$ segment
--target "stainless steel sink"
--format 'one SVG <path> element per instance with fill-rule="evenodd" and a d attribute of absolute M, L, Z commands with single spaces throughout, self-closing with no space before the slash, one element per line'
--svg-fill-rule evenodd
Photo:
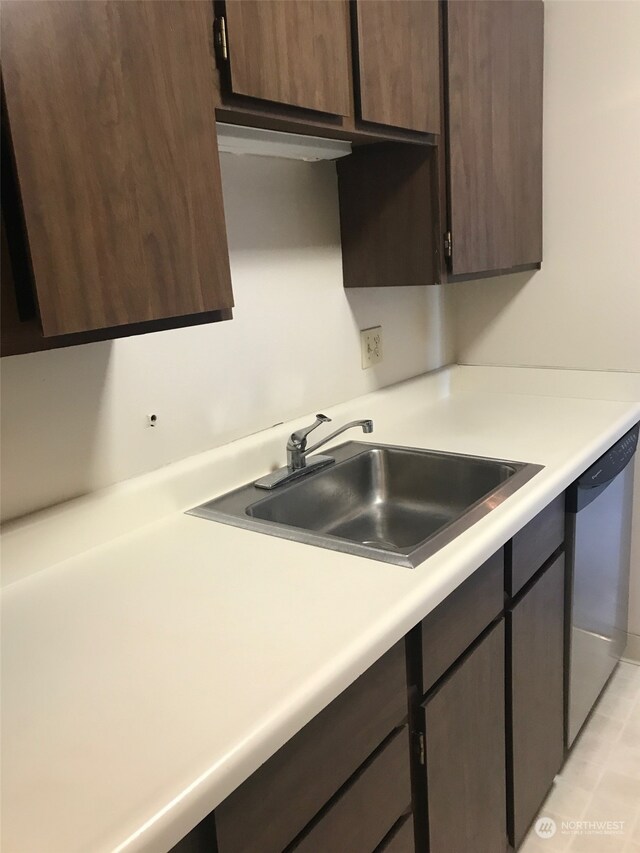
<path fill-rule="evenodd" d="M 517 462 L 358 442 L 348 442 L 332 450 L 336 464 L 267 494 L 250 484 L 191 510 L 190 514 L 326 548 L 365 556 L 408 567 L 415 567 L 505 500 L 540 470 L 541 466 Z"/>

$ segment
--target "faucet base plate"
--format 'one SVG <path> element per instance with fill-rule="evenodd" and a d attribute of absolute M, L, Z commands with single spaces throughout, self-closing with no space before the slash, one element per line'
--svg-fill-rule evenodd
<path fill-rule="evenodd" d="M 296 470 L 292 470 L 287 466 L 280 468 L 261 478 L 254 482 L 255 487 L 262 489 L 270 490 L 278 486 L 295 481 L 301 477 L 334 463 L 335 459 L 333 457 L 321 455 L 318 455 L 307 458 L 305 467 Z"/>

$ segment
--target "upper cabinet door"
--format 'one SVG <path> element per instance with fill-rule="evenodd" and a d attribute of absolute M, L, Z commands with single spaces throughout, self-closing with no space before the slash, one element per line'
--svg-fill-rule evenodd
<path fill-rule="evenodd" d="M 226 28 L 231 90 L 237 94 L 335 115 L 350 115 L 352 111 L 349 10 L 347 0 L 226 0 Z"/>
<path fill-rule="evenodd" d="M 356 11 L 360 118 L 366 121 L 418 131 L 440 133 L 440 53 L 439 2 L 432 0 L 357 0 Z"/>
<path fill-rule="evenodd" d="M 215 69 L 212 46 L 212 12 L 210 4 L 199 2 L 93 1 L 11 0 L 2 7 L 2 61 L 6 103 L 43 333 L 52 336 L 181 316 L 231 307 L 232 299 L 214 115 Z"/>
<path fill-rule="evenodd" d="M 539 264 L 542 259 L 542 157 L 543 5 L 541 0 L 456 0 L 447 4 L 448 119 L 450 224 L 452 237 L 451 270 L 454 275 L 496 271 Z"/>

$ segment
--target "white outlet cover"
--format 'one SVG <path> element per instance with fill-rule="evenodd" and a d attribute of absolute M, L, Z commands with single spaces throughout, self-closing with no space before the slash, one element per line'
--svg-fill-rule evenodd
<path fill-rule="evenodd" d="M 361 359 L 362 369 L 369 368 L 383 360 L 382 335 L 382 326 L 376 326 L 361 331 Z"/>

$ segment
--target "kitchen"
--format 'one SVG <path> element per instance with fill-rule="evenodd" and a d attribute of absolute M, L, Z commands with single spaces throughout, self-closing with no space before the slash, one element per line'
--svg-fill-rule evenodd
<path fill-rule="evenodd" d="M 169 850 L 209 815 L 259 768 L 471 577 L 640 419 L 637 140 L 640 123 L 636 47 L 640 24 L 637 3 L 544 3 L 543 198 L 544 250 L 540 269 L 427 285 L 439 243 L 424 232 L 414 255 L 415 227 L 434 216 L 418 200 L 441 202 L 432 153 L 441 150 L 435 133 L 424 148 L 377 124 L 374 132 L 404 146 L 384 170 L 367 167 L 365 144 L 337 163 L 224 152 L 218 155 L 233 303 L 233 318 L 37 351 L 32 328 L 21 353 L 2 358 L 3 594 L 3 850 Z M 311 424 L 317 411 L 334 420 L 314 433 L 320 437 L 353 419 L 372 418 L 374 434 L 351 433 L 339 438 L 542 464 L 545 469 L 455 541 L 412 569 L 194 518 L 183 513 L 285 464 L 288 435 Z M 345 269 L 344 181 L 364 182 L 369 210 L 383 208 L 375 193 L 414 156 L 432 168 L 420 171 L 417 198 L 390 247 L 378 233 Z M 54 30 L 20 30 L 27 21 L 3 7 L 3 78 L 17 166 L 37 142 L 27 122 L 34 116 L 59 134 L 54 119 L 33 110 L 15 121 L 21 82 L 17 46 Z M 637 773 L 616 773 L 629 783 L 606 819 L 627 821 L 623 837 L 578 835 L 528 839 L 522 849 L 634 849 Z M 20 174 L 21 201 L 36 204 L 44 188 L 55 198 L 55 180 L 74 180 L 79 200 L 85 183 L 65 170 L 52 143 L 43 170 Z M 640 659 L 639 511 L 635 498 L 627 659 Z M 53 262 L 48 258 L 35 274 L 41 323 L 51 322 L 50 337 L 82 333 L 55 304 L 46 317 L 44 291 Z M 358 263 L 368 275 L 424 269 L 425 283 L 345 287 L 347 277 L 359 279 Z M 382 361 L 362 370 L 360 330 L 382 327 Z M 115 146 L 118 115 L 106 95 L 91 131 Z M 570 785 L 584 809 L 557 816 L 578 819 L 606 791 Z M 130 272 L 107 266 L 100 281 L 111 287 L 131 287 Z M 247 101 L 216 109 L 217 126 L 237 123 Z M 296 119 L 322 125 L 325 141 L 342 135 L 317 112 Z M 164 192 L 139 202 L 169 204 L 182 186 L 169 180 Z M 620 734 L 618 711 L 597 721 Z M 348 195 L 354 217 L 363 194 L 362 184 Z M 41 216 L 26 226 L 34 253 Z M 57 217 L 82 216 L 64 200 Z M 206 232 L 220 239 L 220 229 L 205 216 Z M 73 126 L 62 125 L 70 141 L 79 135 Z M 230 21 L 228 53 L 235 55 Z M 96 244 L 107 239 L 95 225 Z"/>

